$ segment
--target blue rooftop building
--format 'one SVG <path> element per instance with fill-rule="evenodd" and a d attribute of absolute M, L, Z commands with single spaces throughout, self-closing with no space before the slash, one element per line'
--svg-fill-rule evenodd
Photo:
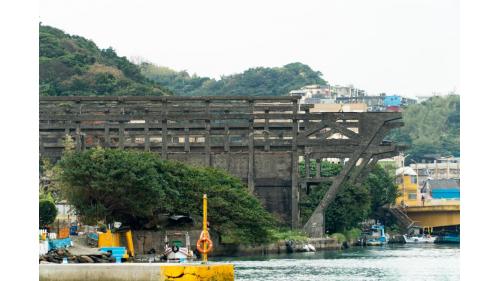
<path fill-rule="evenodd" d="M 422 192 L 423 193 L 431 194 L 429 195 L 434 199 L 460 199 L 460 187 L 458 181 L 453 179 L 446 179 L 434 180 L 430 179 L 425 182 Z"/>
<path fill-rule="evenodd" d="M 400 107 L 402 103 L 402 97 L 400 96 L 393 95 L 391 96 L 385 96 L 384 101 L 384 106 L 387 107 Z"/>

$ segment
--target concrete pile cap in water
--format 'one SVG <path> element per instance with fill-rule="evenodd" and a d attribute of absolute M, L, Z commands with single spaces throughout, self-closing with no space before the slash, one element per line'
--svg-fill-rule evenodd
<path fill-rule="evenodd" d="M 124 263 L 122 264 L 39 264 L 39 280 L 42 281 L 95 281 L 155 281 L 159 280 L 164 281 L 176 280 L 183 281 L 234 281 L 234 267 L 232 264 L 220 263 L 198 264 L 182 264 L 160 263 Z"/>

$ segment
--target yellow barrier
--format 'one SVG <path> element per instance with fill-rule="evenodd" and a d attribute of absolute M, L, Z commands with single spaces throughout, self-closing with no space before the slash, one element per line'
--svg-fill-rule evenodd
<path fill-rule="evenodd" d="M 98 238 L 98 246 L 99 248 L 108 247 L 119 247 L 120 245 L 120 234 L 118 233 L 113 233 L 109 230 L 106 231 L 108 232 L 103 233 L 99 233 Z"/>
<path fill-rule="evenodd" d="M 132 233 L 130 230 L 125 233 L 125 235 L 127 244 L 127 248 L 130 256 L 135 256 L 135 252 L 133 244 Z"/>
<path fill-rule="evenodd" d="M 185 265 L 163 266 L 160 269 L 165 281 L 177 280 L 180 281 L 234 281 L 234 269 L 233 265 L 229 264 L 218 264 L 210 265 L 206 264 L 204 265 Z"/>
<path fill-rule="evenodd" d="M 121 237 L 120 236 L 121 232 L 117 232 L 113 233 L 108 229 L 106 233 L 99 233 L 98 238 L 98 248 L 109 247 L 123 247 L 120 242 Z M 131 230 L 127 230 L 129 231 L 124 232 L 125 237 L 127 245 L 126 245 L 128 256 L 124 258 L 128 258 L 129 255 L 130 256 L 134 256 L 135 254 L 133 243 L 132 234 Z"/>

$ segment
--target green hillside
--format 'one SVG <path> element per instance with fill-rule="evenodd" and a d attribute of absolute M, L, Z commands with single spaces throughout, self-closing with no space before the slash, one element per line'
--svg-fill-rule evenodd
<path fill-rule="evenodd" d="M 133 64 L 124 57 L 119 57 L 112 48 L 100 50 L 94 42 L 79 36 L 66 34 L 61 30 L 48 26 L 40 25 L 39 30 L 39 95 L 44 96 L 118 96 L 167 95 L 174 94 L 180 96 L 273 96 L 286 95 L 289 91 L 311 84 L 328 84 L 323 78 L 321 72 L 312 70 L 309 66 L 298 62 L 272 68 L 262 67 L 250 68 L 242 73 L 222 77 L 218 80 L 189 74 L 185 71 L 177 71 L 149 63 Z M 460 156 L 460 99 L 458 95 L 449 95 L 444 97 L 434 97 L 423 103 L 410 106 L 403 113 L 405 126 L 391 135 L 392 139 L 409 144 L 410 148 L 405 152 L 411 155 L 408 159 L 420 160 L 430 155 L 449 156 Z"/>
<path fill-rule="evenodd" d="M 218 80 L 189 74 L 185 71 L 176 71 L 166 67 L 159 66 L 149 63 L 142 63 L 140 66 L 142 74 L 148 78 L 172 90 L 176 95 L 185 96 L 275 96 L 286 95 L 290 91 L 306 85 L 315 84 L 324 85 L 328 83 L 322 77 L 321 72 L 312 70 L 309 66 L 298 62 L 288 64 L 282 67 L 276 67 L 270 68 L 264 67 L 250 68 L 242 73 L 222 77 Z"/>
<path fill-rule="evenodd" d="M 157 96 L 170 94 L 169 90 L 153 82 L 142 75 L 139 68 L 124 57 L 119 57 L 112 48 L 100 50 L 95 43 L 82 37 L 68 34 L 54 27 L 39 25 L 39 96 L 106 96 L 111 95 L 115 96 L 126 95 L 140 96 L 145 95 L 153 95 Z"/>
<path fill-rule="evenodd" d="M 460 156 L 460 97 L 457 95 L 448 95 L 443 97 L 437 96 L 432 98 L 419 104 L 412 105 L 405 109 L 403 116 L 404 126 L 395 132 L 392 136 L 393 139 L 410 145 L 410 148 L 404 154 L 410 154 L 407 160 L 412 160 L 419 161 L 423 158 L 435 156 Z"/>

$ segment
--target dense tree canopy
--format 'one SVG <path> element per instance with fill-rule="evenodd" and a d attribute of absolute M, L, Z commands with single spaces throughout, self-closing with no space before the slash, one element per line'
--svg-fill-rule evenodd
<path fill-rule="evenodd" d="M 119 57 L 112 48 L 100 50 L 93 41 L 77 36 L 73 36 L 65 33 L 61 30 L 49 26 L 39 25 L 39 95 L 44 96 L 69 96 L 80 95 L 84 96 L 103 95 L 163 95 L 170 94 L 169 90 L 156 84 L 143 76 L 138 67 L 130 62 L 124 57 Z"/>
<path fill-rule="evenodd" d="M 199 222 L 202 214 L 202 197 L 205 192 L 209 199 L 209 212 L 208 216 L 212 230 L 216 231 L 229 241 L 245 243 L 255 243 L 266 242 L 270 238 L 275 221 L 254 196 L 249 193 L 244 185 L 237 179 L 222 171 L 211 168 L 202 168 L 192 167 L 181 163 L 161 160 L 156 154 L 126 150 L 96 148 L 77 153 L 66 153 L 59 164 L 62 172 L 61 179 L 65 184 L 65 195 L 69 203 L 75 207 L 77 213 L 89 221 L 105 220 L 109 222 L 116 220 L 121 221 L 136 228 L 140 228 L 152 220 L 159 214 L 182 214 L 189 215 Z"/>
<path fill-rule="evenodd" d="M 444 97 L 436 96 L 419 104 L 412 105 L 405 109 L 403 115 L 404 127 L 394 131 L 391 137 L 393 139 L 408 144 L 409 148 L 405 153 L 411 155 L 405 160 L 410 161 L 412 159 L 418 162 L 424 158 L 435 156 L 460 156 L 460 97 L 457 95 L 449 95 Z"/>
<path fill-rule="evenodd" d="M 382 207 L 388 204 L 394 203 L 399 194 L 398 195 L 398 190 L 394 180 L 394 176 L 388 173 L 386 168 L 385 170 L 381 165 L 376 165 L 370 172 L 363 185 L 367 188 L 371 198 L 370 203 L 370 217 L 373 219 L 383 220 L 385 216 L 382 212 Z"/>
<path fill-rule="evenodd" d="M 272 68 L 262 67 L 252 68 L 247 70 L 242 73 L 222 77 L 218 80 L 205 77 L 200 77 L 196 75 L 190 75 L 185 71 L 178 72 L 166 67 L 162 67 L 147 63 L 142 63 L 140 67 L 143 74 L 150 79 L 172 90 L 176 95 L 187 96 L 273 96 L 287 95 L 292 90 L 311 84 L 318 84 L 323 85 L 327 84 L 320 72 L 312 70 L 309 66 L 298 62 L 288 64 L 282 67 L 276 67 Z"/>
<path fill-rule="evenodd" d="M 64 191 L 68 200 L 76 209 L 79 214 L 87 220 L 95 222 L 100 219 L 108 221 L 118 220 L 137 226 L 155 215 L 155 212 L 167 212 L 173 209 L 173 205 L 166 199 L 173 197 L 176 192 L 171 185 L 167 185 L 161 174 L 165 169 L 165 165 L 152 154 L 146 153 L 126 152 L 119 150 L 107 150 L 100 148 L 79 153 L 67 153 L 60 162 L 62 169 L 61 180 L 69 186 Z"/>
<path fill-rule="evenodd" d="M 357 226 L 361 222 L 366 219 L 371 217 L 371 212 L 370 207 L 371 201 L 376 199 L 369 196 L 371 195 L 366 185 L 356 185 L 347 183 L 338 193 L 332 203 L 327 208 L 325 212 L 325 231 L 328 233 L 343 232 Z M 329 184 L 326 189 L 324 187 L 323 195 L 329 187 Z"/>
<path fill-rule="evenodd" d="M 394 202 L 397 196 L 397 187 L 394 183 L 393 178 L 381 167 L 378 164 L 370 173 L 366 180 L 361 185 L 348 184 L 344 185 L 337 194 L 334 200 L 327 208 L 325 212 L 325 230 L 330 233 L 337 232 L 343 232 L 357 226 L 358 223 L 369 218 L 383 220 L 385 217 L 381 207 L 388 203 Z M 301 217 L 303 224 L 308 219 L 330 186 L 330 183 L 322 183 L 311 189 L 309 193 L 302 196 L 300 205 Z M 337 175 L 342 170 L 342 165 L 323 161 L 321 164 L 321 176 L 325 177 Z M 315 162 L 311 162 L 310 167 L 310 174 L 315 175 Z M 300 171 L 301 175 L 305 175 L 304 163 L 300 163 Z"/>

